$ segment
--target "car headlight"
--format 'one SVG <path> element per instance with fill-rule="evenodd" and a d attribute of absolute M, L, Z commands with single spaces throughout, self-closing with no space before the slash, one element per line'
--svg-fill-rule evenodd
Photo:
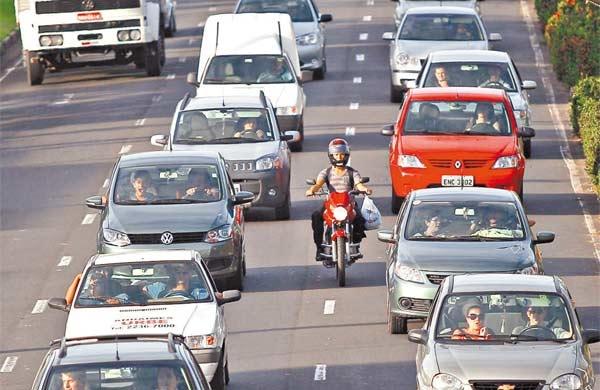
<path fill-rule="evenodd" d="M 581 379 L 577 375 L 573 374 L 566 374 L 557 378 L 551 382 L 550 387 L 551 390 L 577 390 L 582 388 Z"/>
<path fill-rule="evenodd" d="M 425 168 L 425 165 L 421 162 L 417 156 L 411 155 L 400 155 L 398 158 L 398 164 L 400 167 L 407 168 Z"/>
<path fill-rule="evenodd" d="M 129 30 L 121 30 L 117 32 L 117 37 L 119 41 L 126 41 L 130 40 L 130 34 Z"/>
<path fill-rule="evenodd" d="M 344 221 L 347 217 L 348 213 L 346 209 L 343 207 L 336 207 L 333 211 L 333 216 L 335 220 L 340 221 Z"/>
<path fill-rule="evenodd" d="M 532 264 L 534 265 L 518 270 L 517 273 L 527 275 L 535 275 L 539 274 L 539 270 L 537 264 Z"/>
<path fill-rule="evenodd" d="M 255 170 L 258 171 L 269 170 L 274 168 L 276 169 L 281 168 L 282 164 L 281 165 L 281 160 L 276 156 L 266 156 L 256 160 L 255 166 Z"/>
<path fill-rule="evenodd" d="M 409 63 L 410 59 L 409 55 L 406 53 L 401 51 L 397 51 L 394 57 L 394 58 L 397 65 L 405 65 Z"/>
<path fill-rule="evenodd" d="M 319 42 L 319 38 L 318 34 L 314 33 L 309 33 L 307 34 L 301 35 L 295 38 L 298 45 L 313 45 Z"/>
<path fill-rule="evenodd" d="M 452 375 L 443 373 L 440 373 L 435 376 L 432 381 L 432 385 L 433 389 L 438 390 L 458 390 L 462 389 L 463 384 L 459 379 Z"/>
<path fill-rule="evenodd" d="M 129 36 L 132 41 L 136 41 L 141 39 L 141 34 L 140 30 L 136 29 L 130 31 Z"/>
<path fill-rule="evenodd" d="M 421 272 L 417 269 L 401 264 L 397 264 L 394 270 L 394 274 L 399 278 L 403 280 L 419 283 L 424 283 L 424 281 Z"/>
<path fill-rule="evenodd" d="M 289 106 L 285 107 L 278 107 L 276 110 L 276 115 L 282 115 L 280 116 L 291 115 L 296 115 L 298 111 L 296 106 Z"/>
<path fill-rule="evenodd" d="M 217 341 L 217 337 L 213 334 L 204 335 L 190 336 L 185 337 L 185 344 L 191 349 L 197 349 L 216 348 L 218 345 Z"/>
<path fill-rule="evenodd" d="M 224 225 L 220 227 L 207 232 L 206 236 L 204 241 L 208 243 L 213 243 L 225 241 L 231 238 L 233 233 L 233 229 L 232 229 L 231 225 Z"/>
<path fill-rule="evenodd" d="M 39 37 L 39 41 L 40 45 L 45 47 L 52 46 L 59 46 L 63 44 L 63 36 L 61 35 L 44 35 Z"/>
<path fill-rule="evenodd" d="M 497 159 L 492 168 L 495 169 L 515 168 L 518 166 L 519 158 L 516 154 L 511 156 L 504 156 Z"/>
<path fill-rule="evenodd" d="M 127 235 L 127 234 L 108 228 L 103 228 L 103 236 L 105 243 L 112 245 L 118 246 L 120 247 L 130 245 L 131 243 Z"/>

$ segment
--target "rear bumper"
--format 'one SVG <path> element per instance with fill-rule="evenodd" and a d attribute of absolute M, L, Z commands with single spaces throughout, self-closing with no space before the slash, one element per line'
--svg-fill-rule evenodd
<path fill-rule="evenodd" d="M 392 71 L 391 78 L 392 85 L 399 90 L 404 90 L 402 91 L 408 90 L 407 82 L 416 80 L 417 76 L 418 76 L 419 70 L 403 70 L 401 71 Z"/>
<path fill-rule="evenodd" d="M 289 167 L 279 169 L 273 169 L 268 171 L 257 173 L 246 173 L 242 175 L 234 172 L 230 173 L 234 184 L 241 186 L 239 190 L 252 192 L 256 196 L 251 206 L 256 207 L 267 207 L 271 208 L 280 207 L 286 203 L 289 192 L 290 174 Z"/>

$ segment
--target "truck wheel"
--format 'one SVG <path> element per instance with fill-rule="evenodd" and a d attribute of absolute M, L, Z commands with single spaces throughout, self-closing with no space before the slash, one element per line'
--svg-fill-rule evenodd
<path fill-rule="evenodd" d="M 165 36 L 168 37 L 173 37 L 175 32 L 176 32 L 176 23 L 175 19 L 174 10 L 171 14 L 169 21 L 169 25 L 167 29 L 165 31 Z"/>
<path fill-rule="evenodd" d="M 316 80 L 322 80 L 325 78 L 325 74 L 327 70 L 326 59 L 324 56 L 322 62 L 322 67 L 315 70 L 313 74 L 313 79 Z"/>
<path fill-rule="evenodd" d="M 145 67 L 145 49 L 142 48 L 135 51 L 133 55 L 133 61 L 137 69 L 144 69 Z"/>
<path fill-rule="evenodd" d="M 36 55 L 29 52 L 26 52 L 25 58 L 27 70 L 28 81 L 31 86 L 36 85 L 42 84 L 44 78 L 45 68 L 39 56 Z"/>
<path fill-rule="evenodd" d="M 393 189 L 392 190 L 392 211 L 394 214 L 398 214 L 399 211 L 404 200 L 404 198 L 396 196 Z"/>
<path fill-rule="evenodd" d="M 241 260 L 238 270 L 234 276 L 227 279 L 225 283 L 225 289 L 243 291 L 244 285 L 243 286 L 244 272 L 244 266 Z"/>
<path fill-rule="evenodd" d="M 524 142 L 524 155 L 526 158 L 530 158 L 531 156 L 531 139 L 525 139 Z"/>
<path fill-rule="evenodd" d="M 286 199 L 283 205 L 279 207 L 275 208 L 275 219 L 278 220 L 288 220 L 290 217 L 291 202 L 290 199 L 289 189 L 288 188 L 288 193 L 286 197 Z"/>
<path fill-rule="evenodd" d="M 404 92 L 395 87 L 394 85 L 390 83 L 390 101 L 393 103 L 402 103 L 404 96 Z"/>
<path fill-rule="evenodd" d="M 161 33 L 158 41 L 149 43 L 146 47 L 145 56 L 145 67 L 147 75 L 151 77 L 160 75 L 162 70 L 162 66 L 164 62 L 164 38 L 161 31 Z"/>

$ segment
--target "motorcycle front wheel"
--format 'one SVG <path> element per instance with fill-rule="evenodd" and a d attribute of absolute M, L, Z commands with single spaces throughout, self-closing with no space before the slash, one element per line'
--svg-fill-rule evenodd
<path fill-rule="evenodd" d="M 336 241 L 336 256 L 337 254 L 336 261 L 336 275 L 339 287 L 345 287 L 345 267 L 346 261 L 345 263 L 346 253 L 346 239 L 339 237 Z"/>

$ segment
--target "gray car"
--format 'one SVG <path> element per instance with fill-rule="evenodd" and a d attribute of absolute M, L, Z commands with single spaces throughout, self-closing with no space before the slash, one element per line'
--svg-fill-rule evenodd
<path fill-rule="evenodd" d="M 566 286 L 560 278 L 547 276 L 481 274 L 451 276 L 444 281 L 434 302 L 430 316 L 423 328 L 410 330 L 408 337 L 410 341 L 418 344 L 416 357 L 417 389 L 474 390 L 494 389 L 535 390 L 567 389 L 572 390 L 593 390 L 595 382 L 590 344 L 600 341 L 600 331 L 592 329 L 583 329 Z"/>
<path fill-rule="evenodd" d="M 236 191 L 242 190 L 251 192 L 256 196 L 252 207 L 266 207 L 274 210 L 276 219 L 289 219 L 291 206 L 290 188 L 291 154 L 286 141 L 298 141 L 301 135 L 296 131 L 280 132 L 274 108 L 263 92 L 246 96 L 236 96 L 185 98 L 178 104 L 172 122 L 170 135 L 153 135 L 151 142 L 157 146 L 164 146 L 166 150 L 181 151 L 207 151 L 218 152 L 225 159 L 227 168 Z"/>
<path fill-rule="evenodd" d="M 537 88 L 536 81 L 522 79 L 514 62 L 508 53 L 489 50 L 451 50 L 432 52 L 428 57 L 424 66 L 416 81 L 416 86 L 420 88 L 427 87 L 440 87 L 439 78 L 444 79 L 450 87 L 482 87 L 504 89 L 509 96 L 513 106 L 518 127 L 531 127 L 532 122 L 528 91 Z M 524 141 L 524 157 L 531 157 L 531 139 L 527 137 Z"/>
<path fill-rule="evenodd" d="M 97 239 L 97 249 L 99 253 L 119 253 L 136 250 L 179 249 L 193 249 L 198 251 L 208 266 L 212 276 L 232 289 L 242 290 L 245 266 L 243 205 L 253 201 L 253 193 L 242 191 L 236 193 L 221 156 L 213 152 L 179 152 L 159 151 L 121 156 L 115 166 L 106 196 L 93 196 L 86 200 L 86 206 L 101 210 L 101 219 Z"/>
<path fill-rule="evenodd" d="M 406 333 L 409 319 L 427 318 L 431 303 L 443 279 L 450 275 L 468 272 L 487 272 L 515 274 L 543 274 L 543 264 L 539 244 L 553 242 L 555 233 L 541 231 L 535 237 L 529 226 L 535 222 L 528 220 L 516 193 L 499 189 L 473 187 L 457 188 L 419 189 L 410 193 L 404 202 L 392 231 L 383 230 L 378 232 L 378 240 L 391 244 L 388 248 L 389 259 L 386 274 L 388 313 L 388 329 L 390 333 Z"/>
<path fill-rule="evenodd" d="M 400 102 L 406 89 L 413 84 L 428 54 L 433 51 L 444 50 L 469 50 L 473 49 L 490 50 L 490 42 L 502 40 L 501 34 L 495 33 L 488 34 L 481 19 L 475 10 L 467 8 L 455 7 L 419 7 L 409 9 L 405 14 L 399 27 L 395 33 L 389 32 L 384 33 L 382 39 L 390 41 L 391 97 L 391 102 Z"/>
<path fill-rule="evenodd" d="M 323 79 L 327 70 L 326 53 L 325 54 L 326 44 L 325 30 L 323 23 L 329 22 L 333 19 L 331 14 L 320 14 L 318 8 L 313 0 L 239 0 L 235 8 L 234 13 L 285 13 L 289 14 L 292 20 L 295 33 L 301 68 L 303 70 L 309 70 L 313 71 L 313 79 Z"/>
<path fill-rule="evenodd" d="M 477 0 L 390 0 L 397 3 L 394 13 L 394 20 L 396 27 L 398 27 L 406 11 L 411 8 L 421 7 L 442 6 L 462 7 L 474 9 L 479 13 L 480 12 Z"/>

